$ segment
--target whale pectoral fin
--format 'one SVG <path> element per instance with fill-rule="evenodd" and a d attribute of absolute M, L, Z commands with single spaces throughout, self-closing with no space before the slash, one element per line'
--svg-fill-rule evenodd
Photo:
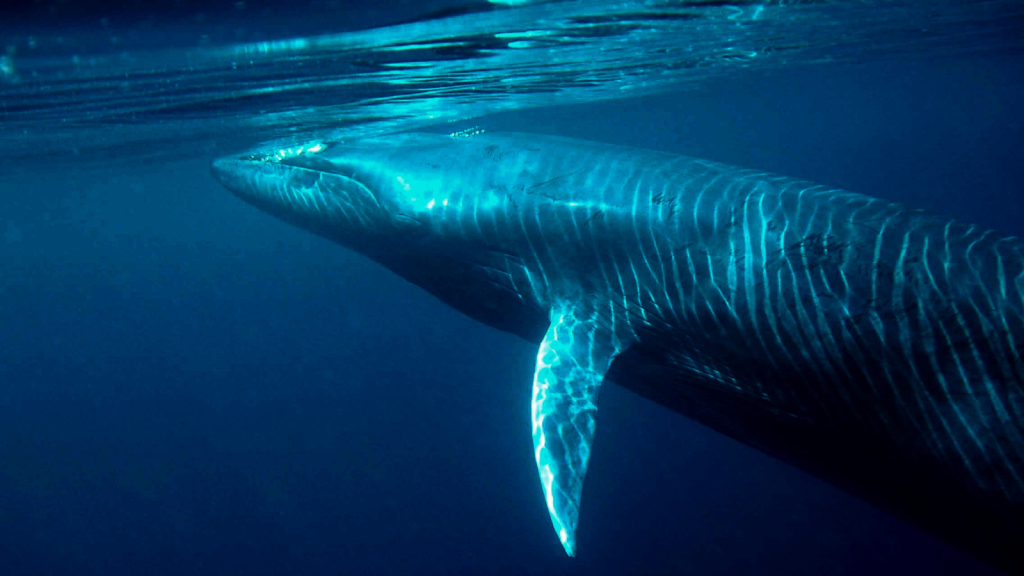
<path fill-rule="evenodd" d="M 578 522 L 581 494 L 596 426 L 597 399 L 601 383 L 617 351 L 610 332 L 600 327 L 595 315 L 578 306 L 558 306 L 550 312 L 552 322 L 539 349 L 532 393 L 532 431 L 536 461 L 545 498 L 553 525 L 567 554 L 575 557 L 576 549 L 575 534 Z"/>

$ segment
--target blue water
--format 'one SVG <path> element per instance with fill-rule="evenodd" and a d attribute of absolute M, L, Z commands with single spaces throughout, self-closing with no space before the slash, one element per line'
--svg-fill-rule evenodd
<path fill-rule="evenodd" d="M 222 190 L 207 173 L 212 150 L 177 159 L 82 164 L 40 156 L 7 166 L 0 180 L 0 571 L 4 574 L 787 574 L 995 574 L 992 568 L 836 489 L 614 386 L 602 393 L 601 418 L 582 506 L 578 558 L 567 558 L 551 530 L 531 453 L 529 390 L 536 353 L 532 345 L 472 322 L 358 255 L 257 212 Z M 803 178 L 941 212 L 1009 233 L 1024 234 L 1024 107 L 1024 64 L 1018 53 L 983 52 L 939 58 L 900 58 L 734 74 L 694 87 L 636 98 L 517 110 L 450 124 L 557 134 L 671 151 Z"/>

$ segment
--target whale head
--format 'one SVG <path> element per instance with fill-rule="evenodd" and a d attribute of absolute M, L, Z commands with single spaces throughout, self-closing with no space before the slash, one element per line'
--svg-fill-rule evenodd
<path fill-rule="evenodd" d="M 544 319 L 524 328 L 521 318 L 533 316 L 501 312 L 535 304 L 536 294 L 515 283 L 513 274 L 530 274 L 519 265 L 524 260 L 521 215 L 530 200 L 527 187 L 517 183 L 532 157 L 514 157 L 511 146 L 504 157 L 493 140 L 424 133 L 403 133 L 348 142 L 315 142 L 302 147 L 226 157 L 215 160 L 211 168 L 214 177 L 232 193 L 270 215 L 355 250 L 371 258 L 476 319 L 523 336 L 535 337 Z M 519 154 L 532 152 L 517 148 Z"/>
<path fill-rule="evenodd" d="M 213 162 L 211 169 L 214 176 L 222 185 L 241 199 L 278 218 L 361 251 L 385 237 L 394 237 L 417 230 L 426 224 L 425 212 L 437 206 L 436 193 L 436 177 L 429 182 L 423 180 L 428 174 L 421 170 L 415 172 L 394 157 L 401 149 L 408 152 L 409 138 L 390 138 L 394 142 L 375 140 L 352 145 L 318 142 L 294 148 L 219 158 Z M 432 195 L 429 199 L 418 198 L 416 192 Z M 429 141 L 419 145 L 429 147 Z"/>

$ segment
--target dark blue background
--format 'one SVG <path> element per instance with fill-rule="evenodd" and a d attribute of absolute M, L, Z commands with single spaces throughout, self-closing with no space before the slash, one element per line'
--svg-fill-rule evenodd
<path fill-rule="evenodd" d="M 0 568 L 3 574 L 648 574 L 984 574 L 988 567 L 812 478 L 613 386 L 602 393 L 600 425 L 584 497 L 577 559 L 566 559 L 549 523 L 532 457 L 528 413 L 535 347 L 465 319 L 369 261 L 258 213 L 217 187 L 204 160 L 113 171 L 40 164 L 23 166 L 0 179 Z M 1012 233 L 1024 232 L 1019 195 L 1024 169 L 1021 62 L 1004 58 L 809 68 L 724 81 L 699 91 L 640 100 L 515 113 L 480 122 L 488 128 L 547 132 L 675 151 L 809 179 L 943 212 Z"/>

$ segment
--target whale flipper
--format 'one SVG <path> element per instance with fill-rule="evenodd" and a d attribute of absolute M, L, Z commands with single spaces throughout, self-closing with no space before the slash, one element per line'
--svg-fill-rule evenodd
<path fill-rule="evenodd" d="M 576 549 L 575 533 L 578 524 L 580 499 L 596 426 L 597 401 L 601 383 L 618 349 L 610 330 L 603 325 L 598 315 L 577 304 L 562 304 L 552 308 L 550 325 L 539 348 L 533 386 L 531 415 L 534 450 L 545 499 L 554 528 L 567 554 L 575 557 Z"/>

